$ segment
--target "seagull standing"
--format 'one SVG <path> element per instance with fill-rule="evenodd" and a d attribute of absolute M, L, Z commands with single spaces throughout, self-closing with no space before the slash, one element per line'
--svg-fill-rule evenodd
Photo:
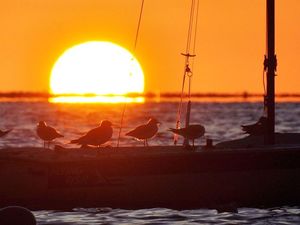
<path fill-rule="evenodd" d="M 143 140 L 144 142 L 144 146 L 148 146 L 148 139 L 154 137 L 158 130 L 158 124 L 160 124 L 161 123 L 154 118 L 151 118 L 148 122 L 147 124 L 141 125 L 132 130 L 125 134 L 127 136 L 131 136 L 137 139 L 138 140 Z"/>
<path fill-rule="evenodd" d="M 169 130 L 174 133 L 183 136 L 184 138 L 191 139 L 193 142 L 193 147 L 194 145 L 194 140 L 203 136 L 205 132 L 205 127 L 199 124 L 194 124 L 196 125 L 189 125 L 188 127 L 184 128 L 177 129 L 171 128 Z"/>
<path fill-rule="evenodd" d="M 48 142 L 48 149 L 51 141 L 57 138 L 62 137 L 63 137 L 56 129 L 52 127 L 47 125 L 45 121 L 40 121 L 37 125 L 37 134 L 44 142 L 44 149 L 46 146 L 46 142 Z"/>
<path fill-rule="evenodd" d="M 256 123 L 248 125 L 243 125 L 241 126 L 243 131 L 246 133 L 244 134 L 255 135 L 260 135 L 264 134 L 265 131 L 267 126 L 267 118 L 263 116 L 259 118 L 259 119 Z"/>
<path fill-rule="evenodd" d="M 0 138 L 8 134 L 12 129 L 4 131 L 0 130 Z"/>
<path fill-rule="evenodd" d="M 90 145 L 101 147 L 99 146 L 105 143 L 111 139 L 113 133 L 112 124 L 111 122 L 107 120 L 103 120 L 99 126 L 87 132 L 86 134 L 79 138 L 71 141 L 70 143 L 74 144 L 78 144 L 83 146 Z"/>

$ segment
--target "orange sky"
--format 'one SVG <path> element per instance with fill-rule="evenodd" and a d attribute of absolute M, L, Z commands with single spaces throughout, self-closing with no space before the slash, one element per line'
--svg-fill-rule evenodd
<path fill-rule="evenodd" d="M 0 71 L 1 77 L 0 92 L 9 91 L 47 91 L 50 71 L 54 63 L 63 51 L 76 44 L 92 40 L 100 40 L 111 41 L 132 50 L 141 1 L 139 0 L 2 0 L 0 11 L 0 25 L 1 29 L 0 42 Z M 262 92 L 262 66 L 265 49 L 265 0 L 200 0 L 199 23 L 197 45 L 197 56 L 195 64 L 192 90 L 196 92 Z M 144 11 L 136 54 L 145 71 L 145 90 L 156 92 L 180 92 L 184 60 L 180 53 L 185 50 L 190 1 L 176 0 L 145 0 Z M 276 0 L 276 51 L 278 59 L 278 75 L 276 79 L 276 86 L 277 92 L 300 92 L 300 31 L 298 23 L 300 19 L 300 0 Z"/>

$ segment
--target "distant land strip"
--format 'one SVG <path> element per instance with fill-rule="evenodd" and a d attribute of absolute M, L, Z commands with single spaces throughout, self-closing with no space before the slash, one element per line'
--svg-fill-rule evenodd
<path fill-rule="evenodd" d="M 58 95 L 45 92 L 0 92 L 0 98 L 47 98 L 65 96 L 76 96 L 89 97 L 98 96 L 95 94 L 62 94 Z M 217 93 L 209 92 L 207 93 L 193 93 L 190 97 L 197 98 L 243 98 L 247 99 L 248 98 L 259 97 L 263 98 L 263 94 L 257 93 L 250 93 L 246 92 L 238 93 Z M 146 92 L 148 93 L 131 93 L 124 95 L 115 95 L 111 94 L 105 95 L 100 95 L 110 97 L 118 96 L 134 97 L 157 98 L 180 98 L 182 94 L 178 93 L 174 93 L 170 92 L 160 93 Z M 278 93 L 275 97 L 284 98 L 300 98 L 300 93 Z M 183 96 L 185 98 L 189 97 L 186 92 Z"/>

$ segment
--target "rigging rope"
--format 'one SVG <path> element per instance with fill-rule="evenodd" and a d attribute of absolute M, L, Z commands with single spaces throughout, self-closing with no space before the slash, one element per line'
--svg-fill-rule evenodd
<path fill-rule="evenodd" d="M 135 39 L 133 52 L 135 53 L 137 45 L 139 33 L 141 21 L 142 19 L 143 10 L 144 6 L 144 0 L 142 0 L 142 2 L 140 10 L 139 18 L 137 28 Z"/>
<path fill-rule="evenodd" d="M 186 53 L 189 53 L 191 40 L 192 36 L 193 23 L 194 11 L 194 6 L 195 0 L 192 0 L 192 2 L 190 12 L 190 19 L 188 31 L 188 35 L 186 49 Z"/>
<path fill-rule="evenodd" d="M 196 11 L 196 15 L 195 28 L 194 37 L 193 50 L 193 54 L 195 54 L 196 49 L 196 45 L 197 37 L 196 39 L 197 35 L 198 22 L 199 8 L 199 0 L 197 0 Z"/>
<path fill-rule="evenodd" d="M 194 34 L 194 38 L 193 49 L 192 54 L 195 55 L 197 54 L 195 54 L 196 50 L 196 45 L 197 37 L 196 39 L 197 35 L 198 22 L 199 6 L 199 0 L 197 0 L 196 13 L 195 29 Z M 191 66 L 193 69 L 194 65 L 194 58 L 192 58 L 192 66 Z"/>
<path fill-rule="evenodd" d="M 197 0 L 196 5 L 196 11 L 195 18 L 196 16 L 195 24 L 194 35 L 194 39 L 192 51 L 192 55 L 196 56 L 195 52 L 196 52 L 197 31 L 198 23 L 199 6 L 199 0 Z M 192 77 L 193 73 L 192 72 L 187 74 L 189 78 L 189 82 L 188 95 L 189 100 L 191 97 L 191 91 Z M 194 57 L 192 57 L 191 60 L 191 68 L 195 67 L 194 66 Z"/>
<path fill-rule="evenodd" d="M 133 52 L 135 54 L 138 41 L 139 32 L 140 30 L 140 26 L 142 18 L 143 11 L 144 5 L 144 0 L 142 0 L 140 11 L 138 23 L 136 32 L 134 45 Z M 123 126 L 125 112 L 126 110 L 127 102 L 125 101 L 122 112 L 121 118 L 119 131 L 118 136 L 117 147 L 119 147 L 120 139 Z M 133 59 L 134 58 L 130 59 L 133 60 Z"/>
<path fill-rule="evenodd" d="M 187 76 L 189 80 L 188 89 L 188 96 L 189 100 L 190 100 L 191 96 L 191 83 L 192 71 L 190 67 L 190 58 L 195 56 L 195 52 L 197 31 L 198 18 L 199 6 L 199 0 L 192 0 L 190 12 L 190 14 L 188 32 L 187 39 L 186 50 L 184 54 L 182 53 L 183 56 L 185 56 L 185 63 L 183 77 L 181 89 L 181 93 L 180 100 L 177 112 L 176 121 L 176 129 L 180 128 L 180 122 L 181 118 L 183 101 L 184 94 L 184 90 L 186 78 Z M 189 101 L 188 106 L 187 112 L 186 125 L 188 125 L 189 121 L 189 119 L 190 101 Z M 174 142 L 175 146 L 177 143 L 178 137 L 175 133 L 174 136 Z M 192 54 L 190 54 L 191 46 L 192 41 L 193 41 L 193 45 Z M 196 14 L 195 11 L 195 7 L 196 9 Z M 193 34 L 193 30 L 194 28 L 194 32 Z M 195 18 L 195 23 L 194 21 Z M 193 67 L 193 62 L 192 65 Z"/>

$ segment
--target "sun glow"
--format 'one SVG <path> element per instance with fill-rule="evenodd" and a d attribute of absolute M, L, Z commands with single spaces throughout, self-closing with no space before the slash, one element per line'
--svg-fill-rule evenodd
<path fill-rule="evenodd" d="M 87 94 L 102 95 L 125 95 L 129 93 L 143 93 L 144 89 L 144 77 L 142 69 L 139 63 L 129 51 L 117 45 L 110 42 L 105 42 L 93 41 L 77 45 L 65 51 L 56 62 L 51 72 L 50 85 L 51 93 L 58 95 L 70 94 L 83 95 Z M 87 101 L 77 97 L 77 102 L 85 102 Z M 102 98 L 98 97 L 91 101 L 99 99 L 100 103 Z"/>

